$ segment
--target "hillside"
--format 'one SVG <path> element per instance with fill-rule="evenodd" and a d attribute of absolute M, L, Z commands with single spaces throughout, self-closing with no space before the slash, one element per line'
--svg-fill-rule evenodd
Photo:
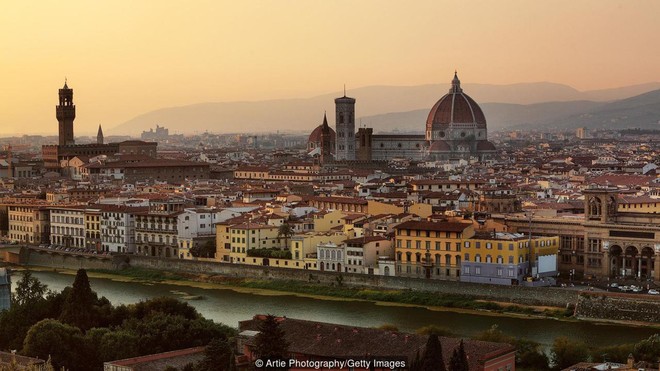
<path fill-rule="evenodd" d="M 138 116 L 114 128 L 107 130 L 109 134 L 124 133 L 137 134 L 158 124 L 168 127 L 171 133 L 218 132 L 253 132 L 278 130 L 285 131 L 308 131 L 321 123 L 323 112 L 327 110 L 329 122 L 334 122 L 334 99 L 341 93 L 332 93 L 305 99 L 289 99 L 243 102 L 215 102 L 159 109 Z M 463 84 L 464 90 L 478 102 L 480 102 L 493 129 L 529 124 L 559 123 L 560 119 L 582 114 L 599 107 L 597 103 L 586 100 L 620 99 L 629 97 L 631 93 L 643 93 L 654 87 L 660 88 L 660 84 L 655 83 L 603 90 L 581 92 L 566 85 L 543 82 L 505 85 Z M 350 90 L 349 95 L 357 98 L 356 114 L 366 124 L 378 126 L 383 119 L 382 130 L 389 130 L 409 125 L 411 130 L 423 130 L 424 117 L 419 121 L 420 114 L 408 113 L 417 110 L 428 111 L 437 100 L 448 91 L 449 85 L 444 84 L 413 86 L 372 86 Z M 389 113 L 406 114 L 401 121 L 395 121 Z M 414 124 L 421 123 L 421 127 Z"/>

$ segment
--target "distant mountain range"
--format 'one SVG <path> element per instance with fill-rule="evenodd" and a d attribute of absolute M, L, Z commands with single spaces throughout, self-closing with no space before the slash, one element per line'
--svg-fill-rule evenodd
<path fill-rule="evenodd" d="M 610 89 L 581 92 L 567 85 L 543 82 L 506 85 L 462 84 L 463 90 L 478 102 L 484 111 L 491 131 L 508 128 L 543 127 L 573 128 L 582 126 L 591 127 L 644 127 L 657 126 L 660 119 L 660 82 Z M 327 110 L 329 122 L 334 122 L 334 99 L 342 93 L 332 93 L 305 99 L 288 99 L 242 102 L 217 102 L 165 108 L 143 114 L 107 131 L 111 133 L 137 134 L 158 124 L 168 127 L 171 133 L 189 133 L 209 131 L 219 133 L 276 131 L 310 131 L 322 122 L 323 114 Z M 396 130 L 422 132 L 428 111 L 436 101 L 448 91 L 449 85 L 436 84 L 404 87 L 388 86 L 372 86 L 350 90 L 348 95 L 357 98 L 356 111 L 359 122 L 379 132 Z"/>

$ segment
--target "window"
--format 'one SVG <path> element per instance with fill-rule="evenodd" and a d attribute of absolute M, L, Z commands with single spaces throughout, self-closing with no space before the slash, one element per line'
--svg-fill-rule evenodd
<path fill-rule="evenodd" d="M 488 249 L 492 249 L 492 244 L 489 242 L 486 243 L 486 248 Z"/>
<path fill-rule="evenodd" d="M 480 266 L 476 266 L 475 269 L 475 273 L 476 275 L 480 275 L 481 273 L 481 271 Z"/>

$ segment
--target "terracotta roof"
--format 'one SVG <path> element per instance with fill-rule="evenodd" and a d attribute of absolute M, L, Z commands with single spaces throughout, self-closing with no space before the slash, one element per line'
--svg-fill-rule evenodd
<path fill-rule="evenodd" d="M 286 339 L 289 344 L 289 352 L 298 355 L 333 358 L 340 357 L 401 357 L 406 358 L 408 362 L 412 361 L 418 353 L 422 354 L 429 336 L 396 332 L 374 328 L 366 328 L 286 318 L 279 318 L 280 328 L 284 331 Z M 470 369 L 477 370 L 484 361 L 515 352 L 515 348 L 508 344 L 504 344 L 471 340 L 464 340 L 464 345 L 470 365 Z M 448 363 L 454 350 L 459 346 L 460 338 L 440 337 L 444 362 Z M 266 316 L 256 316 L 252 320 L 239 322 L 240 331 L 250 330 L 257 331 L 260 322 Z M 246 343 L 251 346 L 253 339 L 249 339 Z"/>

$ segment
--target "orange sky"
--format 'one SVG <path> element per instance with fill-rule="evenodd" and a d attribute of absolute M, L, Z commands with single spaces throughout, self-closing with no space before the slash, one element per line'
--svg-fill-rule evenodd
<path fill-rule="evenodd" d="M 447 82 L 456 67 L 464 83 L 507 83 L 548 81 L 567 84 L 584 91 L 660 80 L 660 1 L 567 0 L 563 1 L 450 1 L 428 0 L 402 1 L 368 0 L 309 1 L 303 0 L 218 1 L 124 0 L 107 1 L 68 0 L 36 2 L 4 1 L 0 18 L 0 134 L 17 133 L 56 134 L 55 108 L 57 93 L 67 75 L 77 107 L 76 134 L 95 133 L 99 122 L 109 129 L 139 114 L 158 108 L 212 101 L 255 100 L 271 98 L 304 97 L 340 90 L 345 82 L 349 88 L 371 85 L 411 85 Z"/>

